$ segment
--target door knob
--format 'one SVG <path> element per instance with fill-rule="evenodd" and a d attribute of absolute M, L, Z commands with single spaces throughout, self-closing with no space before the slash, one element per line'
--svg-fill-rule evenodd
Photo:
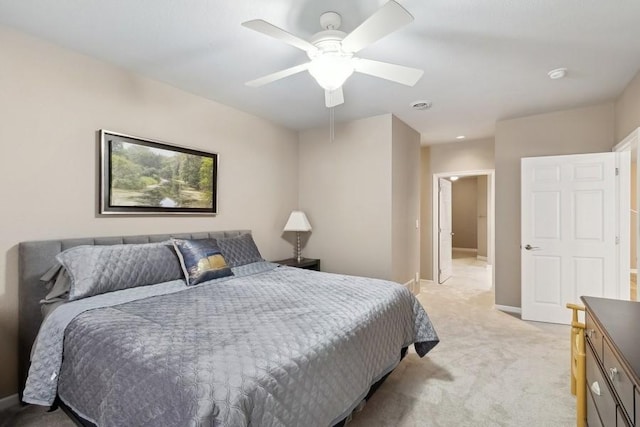
<path fill-rule="evenodd" d="M 537 250 L 541 248 L 533 246 L 532 246 L 529 244 L 527 244 L 524 248 L 527 250 Z"/>

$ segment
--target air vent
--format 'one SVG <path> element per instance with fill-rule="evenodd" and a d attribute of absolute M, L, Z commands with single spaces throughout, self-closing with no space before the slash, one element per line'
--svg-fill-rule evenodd
<path fill-rule="evenodd" d="M 420 101 L 416 101 L 411 104 L 411 107 L 416 110 L 427 110 L 431 108 L 432 106 L 432 101 L 421 100 Z"/>

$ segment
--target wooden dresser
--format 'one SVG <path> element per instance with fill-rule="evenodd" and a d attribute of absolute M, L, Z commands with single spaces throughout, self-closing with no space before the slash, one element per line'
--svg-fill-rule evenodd
<path fill-rule="evenodd" d="M 619 427 L 624 426 L 640 426 L 640 302 L 626 301 L 592 297 L 581 297 L 586 309 L 585 322 L 585 333 L 587 344 L 586 358 L 587 412 L 587 426 Z"/>

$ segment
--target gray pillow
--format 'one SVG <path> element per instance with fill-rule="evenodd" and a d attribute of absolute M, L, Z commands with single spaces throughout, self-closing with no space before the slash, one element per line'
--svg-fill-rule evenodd
<path fill-rule="evenodd" d="M 56 259 L 67 271 L 71 280 L 71 285 L 69 293 L 69 300 L 75 300 L 108 292 L 180 279 L 182 275 L 180 264 L 169 241 L 160 243 L 108 245 L 109 246 L 78 246 L 67 250 L 57 255 Z"/>
<path fill-rule="evenodd" d="M 264 261 L 250 233 L 246 233 L 235 237 L 221 239 L 217 239 L 218 245 L 225 259 L 230 267 L 237 267 L 251 263 Z"/>
<path fill-rule="evenodd" d="M 71 283 L 69 276 L 65 268 L 61 265 L 57 263 L 47 271 L 40 279 L 40 281 L 45 282 L 48 293 L 40 302 L 41 309 L 43 320 L 59 306 L 67 302 Z"/>
<path fill-rule="evenodd" d="M 60 264 L 57 263 L 49 269 L 43 276 L 41 276 L 39 280 L 47 283 L 47 286 L 51 284 L 57 277 L 62 267 Z"/>
<path fill-rule="evenodd" d="M 63 268 L 60 264 L 56 264 L 40 278 L 40 280 L 46 282 L 47 289 L 49 290 L 43 301 L 60 300 L 67 300 L 71 284 L 70 278 L 65 268 Z"/>

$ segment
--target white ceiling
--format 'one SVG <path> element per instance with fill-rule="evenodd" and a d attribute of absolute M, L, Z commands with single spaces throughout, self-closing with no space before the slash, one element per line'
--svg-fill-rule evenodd
<path fill-rule="evenodd" d="M 425 69 L 425 74 L 413 88 L 355 73 L 344 86 L 345 104 L 335 108 L 336 121 L 344 121 L 391 112 L 420 132 L 425 143 L 452 142 L 458 134 L 471 139 L 492 136 L 497 120 L 614 100 L 640 68 L 640 0 L 398 0 L 415 18 L 414 22 L 360 52 L 358 56 Z M 118 65 L 182 89 L 237 108 L 298 130 L 328 125 L 329 112 L 324 106 L 324 92 L 306 72 L 257 88 L 246 87 L 243 82 L 307 61 L 305 52 L 240 26 L 241 22 L 261 18 L 305 39 L 320 30 L 319 15 L 328 10 L 339 12 L 344 20 L 341 29 L 349 33 L 387 0 L 61 0 L 0 0 L 0 23 L 22 30 L 60 45 Z M 557 67 L 568 67 L 567 78 L 551 81 L 546 72 Z M 428 111 L 413 111 L 409 105 L 416 100 L 431 100 L 434 106 Z"/>

